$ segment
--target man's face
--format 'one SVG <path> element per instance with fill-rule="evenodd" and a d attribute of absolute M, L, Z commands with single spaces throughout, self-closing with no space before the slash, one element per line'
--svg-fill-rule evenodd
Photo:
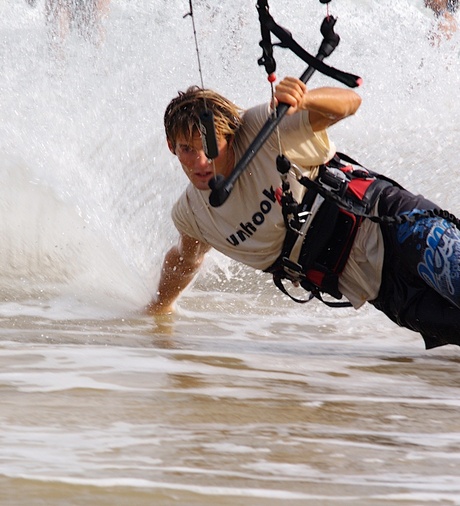
<path fill-rule="evenodd" d="M 216 175 L 220 174 L 227 178 L 234 166 L 234 154 L 230 143 L 224 138 L 218 139 L 218 145 L 219 155 L 213 160 L 209 161 L 204 152 L 201 135 L 198 133 L 189 140 L 179 137 L 174 148 L 168 141 L 169 150 L 177 156 L 185 173 L 193 185 L 200 190 L 209 190 L 209 180 Z"/>

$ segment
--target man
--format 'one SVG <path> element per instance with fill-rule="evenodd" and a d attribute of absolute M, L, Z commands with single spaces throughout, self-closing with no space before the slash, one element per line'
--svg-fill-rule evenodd
<path fill-rule="evenodd" d="M 336 150 L 326 131 L 328 127 L 355 113 L 362 101 L 354 91 L 329 87 L 310 90 L 299 79 L 287 77 L 276 86 L 274 100 L 290 105 L 287 115 L 280 123 L 279 139 L 274 133 L 262 147 L 239 178 L 223 206 L 212 208 L 209 203 L 209 181 L 216 175 L 228 176 L 271 113 L 269 105 L 261 105 L 242 112 L 235 105 L 215 92 L 193 87 L 172 100 L 165 112 L 165 128 L 169 150 L 178 158 L 190 184 L 173 208 L 172 218 L 180 234 L 179 242 L 166 254 L 156 298 L 148 307 L 152 314 L 170 313 L 177 298 L 193 279 L 209 249 L 213 247 L 233 259 L 255 268 L 269 272 L 277 271 L 280 260 L 286 253 L 286 228 L 282 210 L 276 197 L 281 178 L 276 168 L 276 158 L 280 151 L 310 180 L 319 180 L 325 165 L 334 163 Z M 346 243 L 335 256 L 342 259 L 340 267 L 326 267 L 335 285 L 324 290 L 338 298 L 344 295 L 356 309 L 368 301 L 400 325 L 422 333 L 428 348 L 450 343 L 460 344 L 460 233 L 450 221 L 430 215 L 409 219 L 415 212 L 438 209 L 436 205 L 420 196 L 414 196 L 392 182 L 383 182 L 375 192 L 368 210 L 369 215 L 397 216 L 401 214 L 410 216 L 406 222 L 355 220 L 356 226 L 349 227 L 350 215 L 339 223 L 338 219 L 311 227 L 302 246 L 302 251 L 320 244 L 315 262 L 326 269 L 321 257 L 329 255 L 337 242 Z M 207 107 L 214 113 L 219 155 L 212 163 L 205 156 L 199 128 L 199 115 Z M 299 183 L 294 169 L 286 176 L 294 199 L 300 202 L 304 196 L 315 195 Z M 331 229 L 327 241 L 323 241 L 323 229 Z M 372 177 L 365 176 L 360 181 L 371 185 Z M 322 281 L 307 280 L 314 285 Z M 433 315 L 430 311 L 434 304 L 436 308 Z M 346 226 L 351 230 L 344 235 Z"/>
<path fill-rule="evenodd" d="M 437 17 L 438 16 L 447 12 L 451 13 L 455 13 L 458 8 L 458 0 L 425 0 L 425 6 L 432 9 Z"/>
<path fill-rule="evenodd" d="M 45 4 L 46 18 L 50 38 L 53 45 L 60 45 L 68 35 L 71 30 L 76 30 L 85 39 L 99 45 L 103 42 L 104 36 L 104 30 L 102 24 L 103 18 L 107 15 L 109 8 L 110 0 L 46 0 Z"/>
<path fill-rule="evenodd" d="M 432 9 L 438 21 L 438 32 L 442 34 L 447 38 L 450 38 L 457 29 L 457 22 L 454 15 L 458 9 L 459 4 L 458 0 L 425 0 L 425 7 Z M 435 34 L 432 34 L 433 41 L 438 38 Z"/>

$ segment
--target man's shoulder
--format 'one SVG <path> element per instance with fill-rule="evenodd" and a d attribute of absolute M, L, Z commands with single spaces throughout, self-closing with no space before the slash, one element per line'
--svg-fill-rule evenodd
<path fill-rule="evenodd" d="M 179 215 L 183 213 L 187 213 L 190 208 L 189 196 L 193 190 L 193 186 L 189 183 L 182 193 L 178 198 L 174 204 L 172 210 L 173 219 L 175 215 Z"/>
<path fill-rule="evenodd" d="M 252 107 L 246 110 L 243 115 L 243 128 L 249 126 L 262 126 L 268 118 L 270 114 L 270 107 L 268 103 L 263 103 Z"/>
<path fill-rule="evenodd" d="M 201 207 L 199 191 L 189 184 L 184 191 L 179 197 L 173 206 L 171 214 L 174 224 L 178 231 L 195 238 L 205 243 L 196 220 L 195 211 Z"/>

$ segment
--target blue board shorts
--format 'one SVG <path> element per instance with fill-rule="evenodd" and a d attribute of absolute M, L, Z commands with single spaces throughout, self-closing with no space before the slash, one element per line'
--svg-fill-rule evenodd
<path fill-rule="evenodd" d="M 378 297 L 371 303 L 399 325 L 421 333 L 427 349 L 448 344 L 460 345 L 460 232 L 454 224 L 442 218 L 424 217 L 400 224 L 390 223 L 381 224 L 385 247 L 384 265 L 382 273 L 382 281 Z M 437 205 L 420 195 L 414 195 L 403 189 L 393 186 L 384 190 L 379 201 L 379 216 L 414 215 L 420 210 L 439 209 Z"/>

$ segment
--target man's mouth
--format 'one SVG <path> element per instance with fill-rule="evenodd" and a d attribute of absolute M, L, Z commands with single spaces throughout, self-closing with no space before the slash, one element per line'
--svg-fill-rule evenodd
<path fill-rule="evenodd" d="M 201 172 L 195 173 L 195 177 L 200 178 L 198 179 L 203 179 L 208 178 L 208 177 L 213 175 L 213 172 L 211 171 L 207 171 L 205 172 Z"/>

